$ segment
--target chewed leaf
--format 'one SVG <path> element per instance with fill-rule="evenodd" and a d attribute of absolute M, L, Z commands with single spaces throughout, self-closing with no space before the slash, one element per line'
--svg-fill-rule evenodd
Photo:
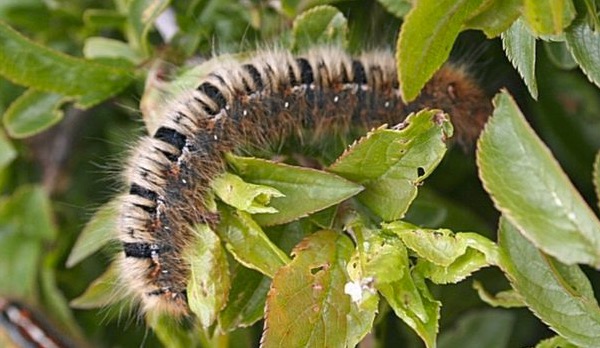
<path fill-rule="evenodd" d="M 489 305 L 495 307 L 511 308 L 518 307 L 524 307 L 525 304 L 521 295 L 517 291 L 513 290 L 507 290 L 499 292 L 493 295 L 486 291 L 482 284 L 477 281 L 473 281 L 473 287 L 478 293 L 480 299 Z"/>
<path fill-rule="evenodd" d="M 245 182 L 238 176 L 228 173 L 226 173 L 212 180 L 211 186 L 218 197 L 224 202 L 233 207 L 251 214 L 262 213 L 277 213 L 276 209 L 268 206 L 272 197 L 285 197 L 281 192 L 271 187 L 262 185 L 257 185 Z"/>
<path fill-rule="evenodd" d="M 235 169 L 238 175 L 245 181 L 274 188 L 283 194 L 283 197 L 273 197 L 269 205 L 276 209 L 278 213 L 264 214 L 257 214 L 252 217 L 261 225 L 272 225 L 286 223 L 341 202 L 355 195 L 363 190 L 362 186 L 347 180 L 342 177 L 329 173 L 308 168 L 297 167 L 261 159 L 232 156 L 228 156 L 228 161 Z"/>
<path fill-rule="evenodd" d="M 247 213 L 227 208 L 220 209 L 222 222 L 217 229 L 221 238 L 226 244 L 228 251 L 231 252 L 237 261 L 249 268 L 254 269 L 272 278 L 277 270 L 289 262 L 289 257 L 271 241 L 269 239 L 258 224 Z"/>
<path fill-rule="evenodd" d="M 267 298 L 265 330 L 262 339 L 262 347 L 288 347 L 291 341 L 296 346 L 322 347 L 327 346 L 336 347 L 356 344 L 356 339 L 348 340 L 349 318 L 361 315 L 372 317 L 372 312 L 363 313 L 351 300 L 350 296 L 344 293 L 344 286 L 349 280 L 345 268 L 352 251 L 352 242 L 344 235 L 328 230 L 324 230 L 309 236 L 296 246 L 293 252 L 295 256 L 291 263 L 281 268 L 276 274 Z"/>
<path fill-rule="evenodd" d="M 118 214 L 115 205 L 116 201 L 112 201 L 99 208 L 94 215 L 86 225 L 80 234 L 75 244 L 71 250 L 69 257 L 66 263 L 66 267 L 73 267 L 81 261 L 91 255 L 105 246 L 108 242 L 116 237 L 117 223 Z"/>
<path fill-rule="evenodd" d="M 485 1 L 481 0 L 423 0 L 414 3 L 413 7 L 406 17 L 401 29 L 397 45 L 397 61 L 399 62 L 398 71 L 402 97 L 407 102 L 416 98 L 420 90 L 436 71 L 447 59 L 453 44 L 462 28 L 464 23 Z"/>
<path fill-rule="evenodd" d="M 502 33 L 502 41 L 504 50 L 507 57 L 518 72 L 522 78 L 530 93 L 533 98 L 537 99 L 538 93 L 537 84 L 535 76 L 536 49 L 535 42 L 535 38 L 530 34 L 522 20 L 515 21 L 509 29 Z"/>
<path fill-rule="evenodd" d="M 78 104 L 83 107 L 90 107 L 118 93 L 132 81 L 132 74 L 130 70 L 104 65 L 94 61 L 72 57 L 39 45 L 27 39 L 4 24 L 0 22 L 0 74 L 13 82 L 40 90 L 78 98 Z"/>
<path fill-rule="evenodd" d="M 600 311 L 590 284 L 585 275 L 578 266 L 568 266 L 560 263 L 549 256 L 544 254 L 525 238 L 519 230 L 506 219 L 502 218 L 500 222 L 499 233 L 499 243 L 503 254 L 501 268 L 506 274 L 515 290 L 521 294 L 524 301 L 532 312 L 559 334 L 575 344 L 586 347 L 595 347 L 600 340 Z"/>
<path fill-rule="evenodd" d="M 347 38 L 348 26 L 347 21 L 342 12 L 332 6 L 324 5 L 314 7 L 298 16 L 295 20 L 293 26 L 294 49 L 299 50 L 318 44 L 337 44 L 342 46 L 346 44 Z"/>
<path fill-rule="evenodd" d="M 348 272 L 353 282 L 347 285 L 354 285 L 356 289 L 352 300 L 360 304 L 371 297 L 375 289 L 381 293 L 398 316 L 421 337 L 428 347 L 433 346 L 437 332 L 439 315 L 439 303 L 423 293 L 426 289 L 420 287 L 414 280 L 411 274 L 407 250 L 398 236 L 381 231 L 372 231 L 353 225 L 351 229 L 359 242 L 359 246 L 348 263 Z"/>
<path fill-rule="evenodd" d="M 71 300 L 70 304 L 73 308 L 84 309 L 99 308 L 115 304 L 126 299 L 127 297 L 127 292 L 122 291 L 118 291 L 118 269 L 116 264 L 114 261 L 104 273 L 92 282 L 88 287 L 83 294 L 72 300 Z"/>
<path fill-rule="evenodd" d="M 358 195 L 358 199 L 386 221 L 402 218 L 417 195 L 418 187 L 433 171 L 445 154 L 446 148 L 445 140 L 452 135 L 452 127 L 446 115 L 434 110 L 425 110 L 415 114 L 411 114 L 405 121 L 403 130 L 394 130 L 381 128 L 371 132 L 348 150 L 334 163 L 327 170 L 364 185 L 365 191 Z"/>
<path fill-rule="evenodd" d="M 390 230 L 400 237 L 404 244 L 409 248 L 415 251 L 419 256 L 440 266 L 448 266 L 465 253 L 467 248 L 467 241 L 454 234 L 452 231 L 444 229 L 435 230 L 423 229 L 401 221 L 397 221 L 383 226 Z"/>
<path fill-rule="evenodd" d="M 227 300 L 230 287 L 229 268 L 226 255 L 216 234 L 207 225 L 197 225 L 193 228 L 197 238 L 194 240 L 194 244 L 190 245 L 186 252 L 186 256 L 190 263 L 190 277 L 187 289 L 187 295 L 191 311 L 196 315 L 199 320 L 202 327 L 206 328 L 212 325 L 221 309 L 225 306 Z"/>
<path fill-rule="evenodd" d="M 430 229 L 422 229 L 401 221 L 385 224 L 385 228 L 399 236 L 407 247 L 413 250 L 419 257 L 418 263 L 415 270 L 425 277 L 438 284 L 455 283 L 461 281 L 474 272 L 482 268 L 497 263 L 497 249 L 493 242 L 480 235 L 473 233 L 453 233 L 449 230 L 441 229 L 434 230 Z"/>
<path fill-rule="evenodd" d="M 50 127 L 60 121 L 63 117 L 63 113 L 60 109 L 61 105 L 66 102 L 66 98 L 58 94 L 42 92 L 31 89 L 29 89 L 11 104 L 3 116 L 3 123 L 9 135 L 15 138 L 25 138 L 36 134 Z"/>
<path fill-rule="evenodd" d="M 541 249 L 568 264 L 584 263 L 600 268 L 600 222 L 593 212 L 573 186 L 548 149 L 529 126 L 512 98 L 505 91 L 494 98 L 495 111 L 478 142 L 477 162 L 484 187 L 490 194 L 496 206 L 511 223 L 515 224 L 524 235 Z"/>

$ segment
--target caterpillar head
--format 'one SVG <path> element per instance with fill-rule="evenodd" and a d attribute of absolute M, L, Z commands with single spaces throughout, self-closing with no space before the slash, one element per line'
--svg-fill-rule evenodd
<path fill-rule="evenodd" d="M 473 144 L 481 132 L 488 118 L 492 111 L 492 106 L 490 98 L 471 75 L 462 67 L 450 64 L 446 64 L 438 71 L 426 85 L 415 103 L 441 109 L 445 112 L 450 115 L 455 132 L 455 138 L 461 145 L 466 146 Z"/>

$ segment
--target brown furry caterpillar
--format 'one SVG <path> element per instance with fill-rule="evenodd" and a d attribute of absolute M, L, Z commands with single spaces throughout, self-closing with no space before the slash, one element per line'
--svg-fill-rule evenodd
<path fill-rule="evenodd" d="M 224 154 L 245 145 L 261 145 L 294 134 L 303 129 L 312 129 L 317 134 L 346 131 L 350 126 L 373 127 L 385 123 L 398 124 L 411 112 L 428 107 L 441 109 L 451 115 L 459 143 L 470 143 L 477 137 L 491 111 L 490 101 L 476 84 L 462 69 L 448 65 L 441 69 L 426 86 L 416 101 L 405 105 L 401 100 L 394 56 L 389 52 L 372 52 L 353 58 L 336 48 L 318 48 L 298 57 L 280 51 L 260 53 L 245 62 L 224 63 L 198 83 L 197 88 L 169 108 L 160 125 L 152 136 L 143 137 L 133 152 L 126 170 L 129 192 L 121 198 L 119 238 L 124 249 L 119 261 L 125 285 L 141 303 L 143 310 L 165 312 L 177 316 L 189 313 L 186 294 L 190 265 L 181 257 L 181 251 L 194 237 L 190 227 L 197 223 L 217 224 L 219 216 L 207 208 L 204 199 L 212 179 L 225 170 Z"/>

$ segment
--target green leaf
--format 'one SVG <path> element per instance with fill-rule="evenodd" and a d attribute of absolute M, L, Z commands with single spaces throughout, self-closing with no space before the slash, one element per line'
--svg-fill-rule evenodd
<path fill-rule="evenodd" d="M 360 315 L 359 309 L 351 301 L 349 296 L 344 293 L 344 285 L 349 281 L 345 268 L 352 252 L 352 242 L 344 235 L 328 230 L 324 230 L 309 236 L 296 246 L 293 252 L 295 257 L 289 264 L 281 268 L 276 274 L 267 298 L 265 328 L 261 342 L 263 347 L 288 347 L 291 341 L 295 346 L 318 347 L 328 346 L 333 347 L 346 346 L 349 329 L 349 316 Z M 368 317 L 371 313 L 365 313 Z"/>
<path fill-rule="evenodd" d="M 69 268 L 74 266 L 106 245 L 110 241 L 116 239 L 115 231 L 117 230 L 118 214 L 116 207 L 117 201 L 112 201 L 105 204 L 96 211 L 93 216 L 88 222 L 81 232 L 76 242 L 71 251 L 66 264 Z"/>
<path fill-rule="evenodd" d="M 86 58 L 91 59 L 105 58 L 122 59 L 137 65 L 142 62 L 142 57 L 136 52 L 126 43 L 122 41 L 103 37 L 90 37 L 85 40 L 83 49 L 83 53 Z"/>
<path fill-rule="evenodd" d="M 417 274 L 406 273 L 398 282 L 393 282 L 386 286 L 382 286 L 379 290 L 386 299 L 396 314 L 401 319 L 419 335 L 427 347 L 435 347 L 436 338 L 439 328 L 439 324 L 441 303 L 433 298 L 428 289 L 423 279 Z M 421 319 L 417 314 L 418 313 L 413 306 L 420 303 L 424 311 L 424 315 Z"/>
<path fill-rule="evenodd" d="M 211 187 L 216 195 L 224 202 L 233 207 L 251 214 L 264 213 L 277 213 L 276 209 L 268 206 L 272 197 L 284 197 L 284 194 L 273 188 L 268 186 L 251 184 L 245 182 L 238 176 L 228 173 L 226 173 L 212 180 Z"/>
<path fill-rule="evenodd" d="M 565 32 L 565 36 L 567 47 L 570 51 L 572 56 L 579 65 L 590 81 L 594 83 L 596 86 L 600 86 L 600 37 L 598 33 L 593 30 L 584 20 L 577 20 Z"/>
<path fill-rule="evenodd" d="M 97 9 L 86 9 L 83 13 L 83 20 L 86 25 L 104 29 L 111 28 L 118 28 L 122 27 L 125 23 L 126 19 L 123 15 L 118 12 L 113 10 Z"/>
<path fill-rule="evenodd" d="M 504 348 L 509 347 L 509 343 L 515 322 L 516 316 L 512 313 L 505 310 L 491 309 L 481 310 L 482 311 L 471 312 L 459 318 L 453 330 L 449 330 L 442 333 L 439 338 L 438 343 L 438 348 L 478 348 L 482 347 L 491 348 Z"/>
<path fill-rule="evenodd" d="M 404 128 L 400 130 L 380 129 L 371 132 L 345 152 L 328 170 L 364 186 L 365 190 L 357 198 L 379 216 L 388 221 L 402 218 L 417 195 L 418 188 L 422 183 L 432 172 L 444 156 L 446 149 L 445 141 L 452 133 L 452 127 L 446 115 L 434 110 L 429 110 L 409 115 L 403 124 Z"/>
<path fill-rule="evenodd" d="M 577 348 L 579 347 L 569 342 L 564 338 L 560 336 L 555 336 L 551 338 L 549 338 L 539 342 L 535 347 L 536 348 Z"/>
<path fill-rule="evenodd" d="M 295 19 L 293 26 L 293 48 L 297 51 L 316 45 L 331 45 L 344 47 L 347 43 L 348 25 L 347 20 L 341 12 L 337 8 L 326 5 L 321 6 L 317 6 L 303 13 Z"/>
<path fill-rule="evenodd" d="M 596 155 L 593 167 L 593 182 L 596 195 L 596 199 L 598 200 L 597 204 L 600 209 L 600 151 L 598 151 Z"/>
<path fill-rule="evenodd" d="M 200 338 L 203 333 L 198 332 L 198 329 L 194 330 L 186 329 L 186 327 L 181 321 L 166 314 L 161 314 L 158 311 L 149 313 L 146 317 L 146 324 L 153 329 L 153 331 L 160 340 L 164 347 L 175 348 L 189 348 L 200 347 Z"/>
<path fill-rule="evenodd" d="M 148 56 L 150 53 L 149 43 L 147 37 L 149 31 L 158 16 L 168 7 L 170 0 L 134 0 L 131 1 L 128 13 L 128 22 L 132 30 L 133 35 L 132 40 L 133 47 L 140 50 L 144 56 Z"/>
<path fill-rule="evenodd" d="M 221 246 L 220 240 L 214 232 L 206 225 L 195 225 L 194 230 L 196 237 L 193 244 L 189 245 L 185 257 L 190 261 L 190 278 L 187 287 L 187 292 L 188 302 L 191 310 L 197 317 L 202 327 L 207 328 L 212 325 L 221 309 L 224 308 L 228 297 L 230 286 L 229 268 L 225 252 Z"/>
<path fill-rule="evenodd" d="M 277 270 L 281 267 L 287 264 L 290 260 L 265 234 L 261 228 L 254 221 L 251 216 L 244 212 L 227 208 L 220 209 L 221 217 L 221 222 L 217 228 L 220 237 L 226 244 L 228 250 L 238 262 L 249 268 L 254 269 L 272 278 Z"/>
<path fill-rule="evenodd" d="M 103 65 L 93 61 L 72 57 L 32 42 L 4 24 L 0 22 L 0 74 L 15 83 L 31 87 L 37 90 L 56 93 L 71 97 L 77 97 L 79 106 L 86 108 L 90 107 L 118 93 L 130 83 L 133 76 L 130 70 Z"/>
<path fill-rule="evenodd" d="M 38 239 L 49 241 L 54 241 L 58 233 L 54 224 L 53 214 L 50 199 L 46 191 L 40 186 L 30 186 L 26 185 L 20 187 L 11 197 L 0 202 L 0 225 L 12 225 L 23 236 L 27 238 Z"/>
<path fill-rule="evenodd" d="M 472 29 L 479 29 L 483 31 L 488 38 L 493 38 L 498 36 L 509 28 L 520 15 L 523 0 L 493 0 L 484 10 L 468 20 L 465 24 L 466 27 Z"/>
<path fill-rule="evenodd" d="M 564 28 L 568 27 L 575 17 L 576 14 L 575 9 L 571 0 L 524 0 L 523 17 L 526 21 L 528 25 L 536 35 L 561 34 Z"/>
<path fill-rule="evenodd" d="M 38 186 L 21 186 L 15 193 L 0 200 L 0 256 L 0 276 L 3 280 L 0 284 L 0 293 L 6 296 L 13 296 L 26 299 L 34 300 L 38 289 L 36 282 L 40 267 L 40 259 L 44 241 L 54 241 L 58 233 L 54 225 L 52 212 L 49 198 L 44 190 Z"/>
<path fill-rule="evenodd" d="M 477 162 L 481 179 L 486 190 L 490 195 L 496 206 L 522 233 L 538 247 L 567 264 L 584 263 L 600 268 L 600 223 L 593 212 L 576 190 L 549 151 L 527 123 L 514 101 L 505 91 L 494 98 L 495 110 L 478 142 Z"/>
<path fill-rule="evenodd" d="M 10 141 L 6 136 L 4 132 L 0 130 L 0 170 L 10 164 L 16 157 L 17 153 Z"/>
<path fill-rule="evenodd" d="M 402 221 L 397 221 L 383 226 L 392 231 L 399 236 L 405 245 L 416 252 L 420 257 L 439 265 L 444 266 L 448 266 L 465 253 L 467 248 L 467 241 L 458 234 L 455 235 L 452 231 L 445 229 L 432 230 L 428 229 L 422 229 Z"/>
<path fill-rule="evenodd" d="M 220 312 L 218 320 L 220 331 L 227 332 L 243 327 L 248 327 L 263 318 L 266 298 L 271 282 L 269 278 L 253 270 L 247 268 L 236 262 L 231 272 L 231 287 L 226 307 Z"/>
<path fill-rule="evenodd" d="M 515 290 L 508 290 L 499 292 L 493 295 L 486 291 L 482 284 L 478 281 L 473 281 L 473 287 L 477 292 L 481 300 L 491 306 L 496 307 L 510 308 L 521 307 L 525 306 L 522 296 Z"/>
<path fill-rule="evenodd" d="M 415 99 L 424 85 L 447 59 L 453 44 L 467 19 L 483 4 L 485 0 L 423 0 L 415 3 L 413 8 L 406 17 L 401 29 L 396 50 L 398 64 L 398 71 L 402 97 L 405 102 Z"/>
<path fill-rule="evenodd" d="M 500 222 L 499 233 L 499 242 L 503 255 L 502 269 L 506 274 L 512 285 L 522 296 L 524 301 L 532 312 L 559 334 L 575 344 L 586 347 L 595 347 L 600 340 L 600 311 L 589 282 L 578 266 L 566 266 L 544 254 L 525 238 L 522 233 L 506 219 L 502 218 Z"/>
<path fill-rule="evenodd" d="M 25 138 L 36 134 L 43 131 L 57 123 L 63 118 L 63 113 L 60 108 L 68 99 L 58 94 L 38 91 L 33 89 L 29 89 L 13 102 L 3 115 L 3 123 L 10 136 L 16 138 Z"/>
<path fill-rule="evenodd" d="M 523 79 L 532 97 L 537 100 L 538 93 L 537 84 L 535 77 L 535 69 L 536 55 L 535 38 L 530 34 L 522 20 L 520 18 L 514 22 L 510 28 L 501 35 L 504 50 L 507 57 Z"/>
<path fill-rule="evenodd" d="M 412 7 L 412 4 L 410 0 L 378 0 L 379 3 L 389 12 L 395 16 L 399 18 L 403 18 L 409 11 Z"/>
<path fill-rule="evenodd" d="M 270 206 L 274 208 L 279 212 L 272 214 L 257 214 L 252 217 L 261 225 L 271 225 L 280 224 L 292 221 L 341 202 L 353 196 L 362 191 L 363 187 L 336 175 L 308 168 L 296 167 L 261 159 L 232 156 L 228 156 L 228 161 L 234 168 L 238 175 L 247 182 L 272 187 L 284 194 L 284 197 L 273 197 Z"/>
<path fill-rule="evenodd" d="M 78 325 L 67 300 L 63 294 L 57 283 L 57 275 L 56 266 L 58 253 L 54 251 L 44 257 L 40 272 L 40 288 L 42 293 L 42 297 L 46 306 L 52 314 L 52 318 L 58 321 L 61 327 L 68 329 L 69 333 L 83 339 L 83 334 Z"/>
<path fill-rule="evenodd" d="M 449 230 L 441 229 L 433 230 L 420 228 L 402 221 L 398 221 L 387 224 L 384 223 L 383 227 L 398 235 L 406 246 L 415 252 L 420 258 L 416 267 L 417 272 L 439 284 L 454 283 L 461 281 L 474 272 L 482 268 L 496 263 L 498 259 L 496 246 L 484 237 L 474 233 L 460 233 L 454 234 Z"/>
<path fill-rule="evenodd" d="M 70 306 L 79 309 L 86 309 L 101 308 L 118 303 L 126 299 L 130 295 L 124 291 L 115 291 L 119 282 L 119 271 L 116 262 L 113 262 L 104 273 L 94 280 L 88 287 L 83 294 L 70 301 Z"/>
<path fill-rule="evenodd" d="M 554 42 L 544 41 L 543 44 L 546 53 L 550 60 L 557 66 L 562 69 L 568 70 L 573 69 L 578 65 L 569 51 L 565 42 Z"/>
<path fill-rule="evenodd" d="M 39 262 L 42 251 L 42 243 L 40 239 L 29 238 L 21 233 L 14 225 L 6 224 L 5 221 L 0 220 L 0 256 L 0 276 L 3 280 L 0 284 L 0 292 L 5 296 L 34 299 L 37 291 L 36 281 L 37 271 L 39 267 Z"/>
<path fill-rule="evenodd" d="M 428 347 L 434 347 L 438 326 L 440 303 L 431 298 L 423 284 L 417 285 L 411 275 L 407 250 L 400 239 L 396 236 L 379 231 L 373 232 L 365 236 L 362 230 L 352 225 L 352 230 L 358 241 L 358 249 L 352 257 L 348 265 L 348 271 L 357 290 L 353 290 L 346 285 L 346 292 L 351 294 L 356 303 L 364 297 L 368 299 L 373 285 L 385 298 L 396 314 L 400 318 L 420 336 Z M 362 293 L 357 292 L 362 289 Z"/>

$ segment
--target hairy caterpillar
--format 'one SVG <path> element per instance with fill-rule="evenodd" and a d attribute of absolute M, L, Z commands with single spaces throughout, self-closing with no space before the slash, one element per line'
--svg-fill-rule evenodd
<path fill-rule="evenodd" d="M 59 348 L 76 347 L 75 343 L 60 334 L 43 318 L 38 313 L 34 312 L 18 302 L 0 297 L 0 325 L 11 340 L 8 342 L 0 339 L 0 342 L 8 343 L 12 343 L 19 347 L 54 348 Z"/>
<path fill-rule="evenodd" d="M 354 59 L 341 50 L 333 48 L 318 48 L 298 57 L 282 51 L 262 52 L 245 62 L 225 62 L 199 82 L 196 88 L 171 106 L 153 135 L 142 138 L 133 152 L 125 171 L 129 192 L 121 197 L 119 237 L 123 247 L 119 262 L 125 285 L 141 303 L 143 310 L 165 312 L 178 316 L 188 314 L 186 291 L 189 267 L 180 252 L 194 237 L 189 226 L 198 223 L 217 224 L 219 215 L 208 210 L 204 200 L 211 180 L 225 169 L 223 155 L 244 145 L 261 145 L 296 133 L 302 129 L 312 129 L 318 136 L 330 132 L 344 132 L 352 125 L 363 127 L 400 123 L 409 113 L 428 107 L 440 108 L 451 115 L 459 142 L 470 143 L 476 138 L 492 108 L 489 100 L 472 79 L 460 68 L 447 65 L 436 74 L 413 103 L 406 104 L 401 101 L 394 57 L 390 52 L 371 52 Z"/>

